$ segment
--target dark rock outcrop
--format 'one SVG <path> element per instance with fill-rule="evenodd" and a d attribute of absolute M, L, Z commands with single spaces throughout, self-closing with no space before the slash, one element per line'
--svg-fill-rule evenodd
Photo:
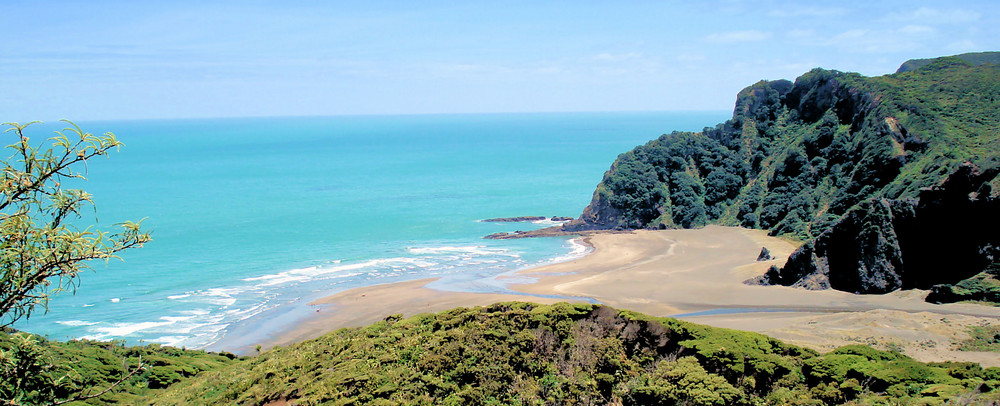
<path fill-rule="evenodd" d="M 548 237 L 585 236 L 601 233 L 632 233 L 628 230 L 610 230 L 590 228 L 584 223 L 578 220 L 574 220 L 563 224 L 536 230 L 524 231 L 515 231 L 511 233 L 500 232 L 488 235 L 482 238 L 498 240 L 527 238 Z"/>
<path fill-rule="evenodd" d="M 619 156 L 601 181 L 580 218 L 592 228 L 696 228 L 712 222 L 771 230 L 775 234 L 793 234 L 802 239 L 815 238 L 823 228 L 808 225 L 815 222 L 830 223 L 856 204 L 877 194 L 900 175 L 904 167 L 918 159 L 928 147 L 923 122 L 912 128 L 911 118 L 900 119 L 899 105 L 910 105 L 912 100 L 897 101 L 886 94 L 892 90 L 884 84 L 852 73 L 815 69 L 794 80 L 761 81 L 739 92 L 731 119 L 699 133 L 670 133 Z M 910 193 L 930 183 L 892 192 L 894 197 Z"/>
<path fill-rule="evenodd" d="M 827 231 L 794 252 L 782 268 L 773 268 L 752 283 L 773 284 L 819 289 L 830 288 L 857 293 L 884 293 L 899 289 L 928 289 L 937 284 L 952 284 L 980 273 L 997 259 L 1000 236 L 996 231 L 1000 223 L 1000 200 L 993 196 L 990 184 L 1000 171 L 994 169 L 983 171 L 970 164 L 963 164 L 939 186 L 921 191 L 918 198 L 895 200 L 876 198 L 863 202 L 847 213 Z"/>
<path fill-rule="evenodd" d="M 581 224 L 570 225 L 570 227 L 581 229 L 607 229 L 616 228 L 622 221 L 622 210 L 611 204 L 609 197 L 606 193 L 602 193 L 599 188 L 594 194 L 591 202 L 583 211 L 580 218 Z"/>
<path fill-rule="evenodd" d="M 757 261 L 768 261 L 773 259 L 770 252 L 766 247 L 762 247 L 761 251 L 758 256 L 756 260 Z"/>
<path fill-rule="evenodd" d="M 772 234 L 808 241 L 781 267 L 776 267 L 754 282 L 867 293 L 950 284 L 976 274 L 992 262 L 999 241 L 992 234 L 997 221 L 995 168 L 1000 167 L 1000 64 L 1000 53 L 935 58 L 913 72 L 874 77 L 817 68 L 791 81 L 761 81 L 739 92 L 731 119 L 699 132 L 672 132 L 618 156 L 594 192 L 592 200 L 579 219 L 563 225 L 561 230 L 695 228 L 715 224 L 768 230 Z"/>
<path fill-rule="evenodd" d="M 521 222 L 538 221 L 545 220 L 548 218 L 544 216 L 519 216 L 517 217 L 494 218 L 481 220 L 483 222 Z"/>

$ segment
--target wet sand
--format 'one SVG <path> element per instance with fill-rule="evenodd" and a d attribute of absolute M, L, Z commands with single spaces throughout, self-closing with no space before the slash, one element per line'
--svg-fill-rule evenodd
<path fill-rule="evenodd" d="M 399 314 L 407 316 L 423 313 L 434 313 L 458 307 L 478 306 L 507 301 L 524 301 L 549 304 L 567 300 L 559 299 L 548 299 L 525 295 L 492 294 L 438 291 L 424 286 L 437 278 L 427 278 L 418 280 L 370 286 L 348 290 L 310 303 L 317 306 L 318 312 L 292 330 L 279 334 L 275 340 L 265 347 L 269 348 L 274 345 L 286 345 L 300 341 L 317 337 L 329 331 L 345 327 L 361 327 L 385 319 L 388 315 Z"/>
<path fill-rule="evenodd" d="M 553 295 L 587 297 L 617 308 L 633 310 L 657 316 L 669 316 L 709 311 L 722 314 L 682 316 L 685 320 L 714 326 L 761 332 L 792 343 L 824 351 L 846 344 L 859 343 L 900 350 L 922 361 L 967 360 L 1000 367 L 1000 353 L 954 352 L 955 343 L 966 338 L 966 325 L 1000 324 L 1000 308 L 966 304 L 933 305 L 923 301 L 926 291 L 906 291 L 880 295 L 857 295 L 832 290 L 810 291 L 794 288 L 743 285 L 742 281 L 761 274 L 771 265 L 781 265 L 797 245 L 787 240 L 767 236 L 765 231 L 711 226 L 697 230 L 638 231 L 627 234 L 598 234 L 585 237 L 594 250 L 582 259 L 520 271 L 511 280 L 510 289 L 518 294 L 445 292 L 424 287 L 434 279 L 428 279 L 352 289 L 312 302 L 320 311 L 291 331 L 283 332 L 265 347 L 288 344 L 315 337 L 338 328 L 368 325 L 391 314 L 410 315 L 427 312 L 436 312 L 460 306 L 480 306 L 502 301 L 524 301 L 551 303 L 565 300 L 531 295 Z M 756 262 L 761 247 L 767 247 L 775 260 Z M 526 277 L 536 281 L 524 283 Z"/>

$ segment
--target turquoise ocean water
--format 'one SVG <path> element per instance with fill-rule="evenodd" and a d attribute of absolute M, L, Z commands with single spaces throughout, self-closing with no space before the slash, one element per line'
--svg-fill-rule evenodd
<path fill-rule="evenodd" d="M 99 228 L 108 229 L 117 221 L 144 219 L 155 240 L 143 248 L 123 253 L 123 261 L 93 263 L 96 272 L 83 273 L 77 294 L 62 293 L 51 302 L 49 312 L 18 323 L 14 327 L 54 338 L 123 339 L 131 343 L 154 342 L 186 347 L 235 348 L 257 342 L 309 315 L 308 301 L 354 287 L 435 276 L 443 278 L 433 286 L 443 290 L 502 291 L 506 288 L 492 279 L 503 273 L 580 256 L 584 247 L 567 238 L 491 241 L 480 237 L 496 232 L 543 227 L 551 223 L 479 223 L 484 218 L 530 215 L 576 217 L 589 202 L 595 186 L 618 154 L 671 130 L 697 130 L 725 120 L 729 112 L 645 112 L 327 117 L 98 122 L 79 122 L 90 132 L 113 131 L 127 146 L 107 159 L 92 160 L 84 188 L 95 196 Z M 45 139 L 59 123 L 47 123 L 28 132 L 34 142 Z"/>

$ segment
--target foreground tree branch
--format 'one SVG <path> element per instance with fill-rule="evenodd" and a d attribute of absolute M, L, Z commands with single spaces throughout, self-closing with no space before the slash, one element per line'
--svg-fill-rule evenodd
<path fill-rule="evenodd" d="M 0 166 L 0 275 L 0 326 L 8 326 L 20 319 L 30 317 L 38 307 L 46 310 L 51 296 L 65 290 L 75 291 L 80 272 L 90 268 L 89 260 L 110 260 L 122 251 L 142 245 L 150 240 L 149 234 L 141 230 L 140 222 L 127 222 L 116 224 L 117 232 L 96 230 L 89 226 L 81 228 L 74 224 L 82 224 L 82 208 L 93 204 L 91 195 L 82 190 L 64 187 L 68 183 L 84 179 L 88 159 L 107 155 L 110 150 L 119 148 L 123 145 L 111 132 L 100 136 L 85 132 L 69 121 L 63 121 L 70 125 L 45 142 L 33 147 L 25 131 L 32 124 L 4 123 L 9 127 L 3 134 L 13 134 L 15 138 L 7 148 L 14 151 Z"/>

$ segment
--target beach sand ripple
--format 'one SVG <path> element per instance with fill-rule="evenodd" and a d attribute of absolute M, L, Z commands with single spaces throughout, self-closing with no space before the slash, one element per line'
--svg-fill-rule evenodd
<path fill-rule="evenodd" d="M 426 287 L 434 278 L 353 289 L 313 302 L 319 312 L 293 330 L 278 335 L 268 346 L 287 344 L 311 338 L 337 328 L 362 326 L 395 314 L 411 315 L 463 306 L 480 306 L 502 301 L 556 302 L 565 300 L 540 296 L 586 297 L 617 308 L 633 310 L 660 317 L 703 312 L 699 315 L 683 316 L 685 320 L 713 326 L 760 332 L 793 343 L 826 352 L 840 345 L 863 343 L 883 349 L 895 349 L 922 361 L 966 360 L 1000 367 L 1000 353 L 955 352 L 956 343 L 968 338 L 968 325 L 1000 324 L 1000 308 L 966 304 L 935 305 L 922 301 L 927 291 L 902 291 L 881 295 L 858 295 L 832 290 L 814 291 L 778 286 L 750 286 L 741 282 L 765 272 L 770 265 L 781 265 L 796 246 L 793 242 L 769 236 L 765 231 L 730 227 L 710 226 L 695 230 L 641 230 L 631 233 L 594 234 L 584 240 L 594 248 L 591 254 L 576 260 L 520 271 L 510 279 L 510 289 L 521 294 L 443 292 Z M 774 260 L 756 261 L 762 247 L 768 248 Z"/>

